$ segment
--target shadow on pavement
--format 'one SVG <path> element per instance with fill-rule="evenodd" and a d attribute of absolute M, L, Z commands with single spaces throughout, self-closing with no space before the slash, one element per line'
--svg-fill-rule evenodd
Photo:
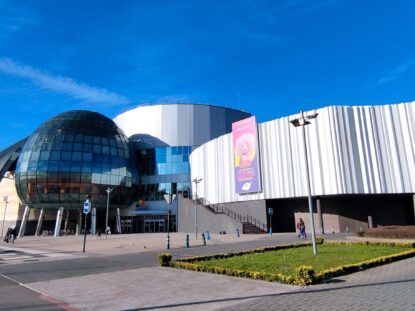
<path fill-rule="evenodd" d="M 305 288 L 297 290 L 290 292 L 274 294 L 259 295 L 240 297 L 235 297 L 229 298 L 208 300 L 202 301 L 184 303 L 164 305 L 141 308 L 131 309 L 127 309 L 128 311 L 139 310 L 149 310 L 169 308 L 185 306 L 200 305 L 204 304 L 221 302 L 232 301 L 241 301 L 249 299 L 272 297 L 303 294 L 308 293 L 335 291 L 347 289 L 352 288 L 366 287 L 383 285 L 412 282 L 415 282 L 415 279 L 410 279 L 406 280 L 402 280 L 383 282 L 366 284 L 362 284 L 330 288 L 312 289 Z"/>

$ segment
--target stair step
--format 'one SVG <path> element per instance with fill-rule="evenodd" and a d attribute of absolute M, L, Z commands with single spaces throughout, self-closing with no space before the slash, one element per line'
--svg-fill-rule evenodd
<path fill-rule="evenodd" d="M 242 222 L 243 228 L 243 233 L 246 234 L 263 234 L 267 232 L 265 231 L 251 223 L 245 223 L 247 222 L 243 223 Z"/>

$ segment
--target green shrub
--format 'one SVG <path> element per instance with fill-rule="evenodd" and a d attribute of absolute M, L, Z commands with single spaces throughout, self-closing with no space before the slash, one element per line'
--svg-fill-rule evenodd
<path fill-rule="evenodd" d="M 301 286 L 313 284 L 316 280 L 316 276 L 314 267 L 312 266 L 307 266 L 303 265 L 296 268 L 296 274 L 295 283 L 298 285 L 303 285 Z"/>
<path fill-rule="evenodd" d="M 163 253 L 159 255 L 158 260 L 160 265 L 163 266 L 167 267 L 171 265 L 170 264 L 172 260 L 172 255 L 169 253 Z"/>
<path fill-rule="evenodd" d="M 322 237 L 316 237 L 316 244 L 323 244 L 324 242 L 324 238 Z"/>
<path fill-rule="evenodd" d="M 240 256 L 290 248 L 294 248 L 307 246 L 311 246 L 311 243 L 304 243 L 279 245 L 257 249 L 232 253 L 220 254 L 187 258 L 173 261 L 170 254 L 160 254 L 159 261 L 162 266 L 167 266 L 196 271 L 207 272 L 225 275 L 256 279 L 272 282 L 279 282 L 289 284 L 304 286 L 317 283 L 327 279 L 381 265 L 387 263 L 415 256 L 415 243 L 399 243 L 377 242 L 366 241 L 356 242 L 329 242 L 325 243 L 327 245 L 359 245 L 396 246 L 409 248 L 407 251 L 391 255 L 376 258 L 352 264 L 342 265 L 316 273 L 313 266 L 301 266 L 297 267 L 295 276 L 289 276 L 278 273 L 273 273 L 254 271 L 245 271 L 214 266 L 206 266 L 197 262 L 213 259 L 221 259 L 236 256 Z M 318 243 L 324 243 L 324 238 L 317 238 Z"/>

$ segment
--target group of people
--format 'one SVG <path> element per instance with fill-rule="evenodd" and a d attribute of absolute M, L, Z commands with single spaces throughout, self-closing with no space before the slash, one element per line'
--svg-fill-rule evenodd
<path fill-rule="evenodd" d="M 305 229 L 305 224 L 301 217 L 298 223 L 297 222 L 298 238 L 306 239 L 307 237 L 307 235 Z"/>
<path fill-rule="evenodd" d="M 11 226 L 13 227 L 8 228 L 7 232 L 5 236 L 4 241 L 7 243 L 12 242 L 13 244 L 17 236 L 17 231 L 15 226 Z"/>

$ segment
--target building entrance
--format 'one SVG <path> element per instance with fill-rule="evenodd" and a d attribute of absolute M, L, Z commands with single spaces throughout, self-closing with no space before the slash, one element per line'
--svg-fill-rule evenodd
<path fill-rule="evenodd" d="M 148 233 L 161 232 L 165 232 L 165 220 L 163 219 L 146 219 L 144 222 L 144 232 Z"/>

